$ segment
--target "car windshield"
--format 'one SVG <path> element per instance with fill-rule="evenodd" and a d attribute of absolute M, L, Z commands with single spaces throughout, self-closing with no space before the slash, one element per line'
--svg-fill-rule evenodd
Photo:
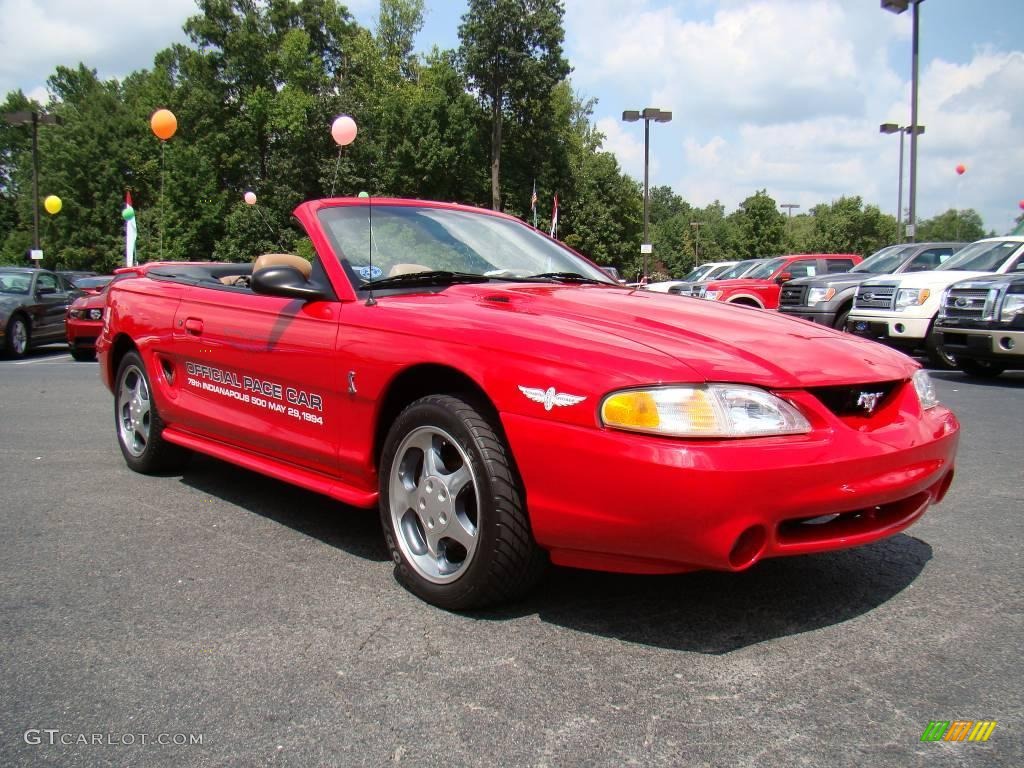
<path fill-rule="evenodd" d="M 500 280 L 534 279 L 573 282 L 594 282 L 617 285 L 605 272 L 534 229 L 516 220 L 481 212 L 425 206 L 373 205 L 346 205 L 320 209 L 318 216 L 338 259 L 357 289 L 371 282 L 387 281 L 389 285 Z"/>
<path fill-rule="evenodd" d="M 862 262 L 849 271 L 853 273 L 891 274 L 900 266 L 905 259 L 917 246 L 911 245 L 897 244 L 880 249 Z"/>
<path fill-rule="evenodd" d="M 775 258 L 763 261 L 743 276 L 744 278 L 759 279 L 765 279 L 770 278 L 775 271 L 783 264 L 783 258 Z"/>
<path fill-rule="evenodd" d="M 30 273 L 6 271 L 0 271 L 0 293 L 20 295 L 27 295 L 31 287 L 32 277 Z"/>
<path fill-rule="evenodd" d="M 73 278 L 72 282 L 75 287 L 83 289 L 90 288 L 99 288 L 104 286 L 112 280 L 114 276 L 91 276 L 89 277 L 79 277 Z"/>
<path fill-rule="evenodd" d="M 745 276 L 748 271 L 752 271 L 757 265 L 761 263 L 760 260 L 753 259 L 739 262 L 731 267 L 717 278 L 722 280 L 729 279 L 733 279 Z"/>
<path fill-rule="evenodd" d="M 730 268 L 733 265 L 727 264 L 715 266 L 705 274 L 703 278 L 704 280 L 721 279 Z"/>
<path fill-rule="evenodd" d="M 940 270 L 996 272 L 1024 244 L 1019 241 L 980 241 L 967 246 L 939 267 Z"/>

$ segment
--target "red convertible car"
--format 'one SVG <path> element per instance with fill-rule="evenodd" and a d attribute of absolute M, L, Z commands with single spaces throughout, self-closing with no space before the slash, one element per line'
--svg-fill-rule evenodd
<path fill-rule="evenodd" d="M 294 212 L 310 241 L 312 261 L 290 254 L 261 254 L 250 263 L 153 263 L 135 268 L 136 278 L 112 283 L 98 349 L 102 376 L 113 394 L 117 436 L 128 467 L 144 473 L 167 468 L 196 450 L 364 508 L 378 507 L 397 576 L 415 595 L 450 610 L 474 608 L 514 598 L 535 585 L 547 563 L 633 573 L 667 573 L 701 569 L 742 570 L 767 557 L 827 551 L 869 543 L 903 530 L 943 497 L 952 480 L 959 427 L 955 416 L 938 402 L 927 373 L 912 359 L 875 343 L 769 312 L 629 289 L 568 248 L 511 216 L 466 206 L 395 199 L 330 199 L 303 203 Z"/>

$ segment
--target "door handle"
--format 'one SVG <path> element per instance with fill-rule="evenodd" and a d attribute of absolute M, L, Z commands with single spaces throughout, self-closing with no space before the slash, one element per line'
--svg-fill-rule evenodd
<path fill-rule="evenodd" d="M 184 325 L 186 332 L 192 335 L 201 335 L 203 331 L 203 324 L 202 320 L 195 318 L 189 318 L 185 320 Z"/>

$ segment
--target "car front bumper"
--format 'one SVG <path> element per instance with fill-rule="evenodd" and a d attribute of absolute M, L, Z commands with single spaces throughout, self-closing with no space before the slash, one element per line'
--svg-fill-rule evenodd
<path fill-rule="evenodd" d="M 954 356 L 988 361 L 1005 365 L 1014 368 L 1024 368 L 1024 331 L 1018 330 L 1013 331 L 998 329 L 976 329 L 951 326 L 937 326 L 936 331 L 941 347 Z"/>
<path fill-rule="evenodd" d="M 931 318 L 897 317 L 899 318 L 881 317 L 863 314 L 851 314 L 846 322 L 846 330 L 853 334 L 880 342 L 900 349 L 911 350 L 923 348 L 932 322 Z"/>
<path fill-rule="evenodd" d="M 780 313 L 806 320 L 814 323 L 831 327 L 834 325 L 836 318 L 836 312 L 832 311 L 821 311 L 813 310 L 807 307 L 779 306 Z"/>
<path fill-rule="evenodd" d="M 959 425 L 953 413 L 940 405 L 921 413 L 915 399 L 896 421 L 874 430 L 853 428 L 835 415 L 817 416 L 814 432 L 803 436 L 732 440 L 684 441 L 602 429 L 589 429 L 531 417 L 503 414 L 503 423 L 524 482 L 534 536 L 557 564 L 602 570 L 641 573 L 668 573 L 699 569 L 742 570 L 762 558 L 827 551 L 865 544 L 897 533 L 915 522 L 931 504 L 940 501 L 952 480 Z"/>

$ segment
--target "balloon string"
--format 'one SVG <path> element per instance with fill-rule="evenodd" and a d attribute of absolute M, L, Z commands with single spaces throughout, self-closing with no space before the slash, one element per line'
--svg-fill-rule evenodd
<path fill-rule="evenodd" d="M 342 152 L 343 147 L 339 146 L 338 150 L 338 154 L 331 190 L 331 197 L 334 197 L 335 189 Z"/>
<path fill-rule="evenodd" d="M 159 204 L 160 212 L 159 251 L 161 262 L 163 259 L 163 243 L 164 221 L 164 187 L 165 165 L 165 141 L 161 141 L 161 173 L 160 200 Z"/>
<path fill-rule="evenodd" d="M 258 206 L 254 206 L 260 216 L 266 224 L 268 228 L 271 232 L 273 238 L 280 239 L 280 235 L 273 227 L 262 211 Z"/>

